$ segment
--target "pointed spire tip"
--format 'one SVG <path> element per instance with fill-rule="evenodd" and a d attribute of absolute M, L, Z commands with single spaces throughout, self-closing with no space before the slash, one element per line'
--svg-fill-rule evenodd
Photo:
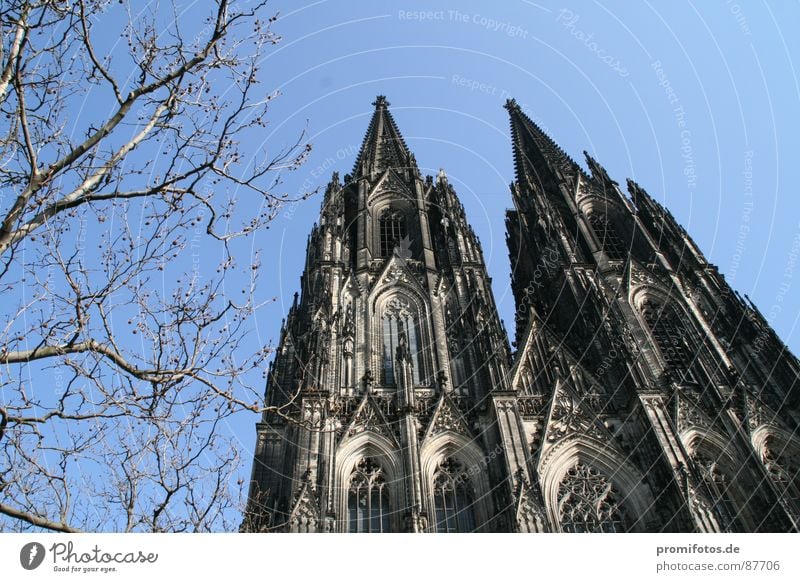
<path fill-rule="evenodd" d="M 368 174 L 372 175 L 382 172 L 390 167 L 404 171 L 418 172 L 415 158 L 409 150 L 398 129 L 388 108 L 389 103 L 384 95 L 379 95 L 373 103 L 375 109 L 353 169 L 353 174 L 358 177 Z"/>

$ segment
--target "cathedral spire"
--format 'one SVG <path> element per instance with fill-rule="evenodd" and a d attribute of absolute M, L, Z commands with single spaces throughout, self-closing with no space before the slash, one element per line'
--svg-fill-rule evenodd
<path fill-rule="evenodd" d="M 607 191 L 612 190 L 619 184 L 611 178 L 605 168 L 598 162 L 585 150 L 583 152 L 587 164 L 592 174 L 592 178 L 602 186 Z"/>
<path fill-rule="evenodd" d="M 549 182 L 550 180 L 561 181 L 571 178 L 581 171 L 579 166 L 534 122 L 524 113 L 515 99 L 509 99 L 504 106 L 508 110 L 510 118 L 511 134 L 517 181 L 522 182 L 528 181 L 539 184 Z"/>
<path fill-rule="evenodd" d="M 362 145 L 360 152 L 355 164 L 353 172 L 356 177 L 378 174 L 389 168 L 393 168 L 400 171 L 411 170 L 414 175 L 418 173 L 415 159 L 406 145 L 389 110 L 389 103 L 385 96 L 379 95 L 373 103 L 375 110 Z"/>

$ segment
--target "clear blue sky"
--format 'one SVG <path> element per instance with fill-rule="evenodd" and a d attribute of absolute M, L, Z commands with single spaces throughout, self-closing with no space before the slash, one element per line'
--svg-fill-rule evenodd
<path fill-rule="evenodd" d="M 306 126 L 315 148 L 305 167 L 286 176 L 283 187 L 291 194 L 326 183 L 332 171 L 349 172 L 366 129 L 375 95 L 387 94 L 398 125 L 425 173 L 446 169 L 484 246 L 502 317 L 510 323 L 513 309 L 503 223 L 513 171 L 506 113 L 501 104 L 511 95 L 577 161 L 585 148 L 622 184 L 631 176 L 668 207 L 737 290 L 750 296 L 793 350 L 799 352 L 800 278 L 800 203 L 792 173 L 800 147 L 800 83 L 795 65 L 800 55 L 800 43 L 792 28 L 800 19 L 800 4 L 788 2 L 565 2 L 549 4 L 517 0 L 491 3 L 458 1 L 356 2 L 325 0 L 304 3 L 282 0 L 269 5 L 281 14 L 274 27 L 284 38 L 263 63 L 264 88 L 279 88 L 283 96 L 275 102 L 264 144 L 273 147 L 287 142 Z M 285 212 L 254 242 L 275 277 L 261 283 L 264 297 L 278 296 L 279 301 L 258 313 L 258 331 L 263 342 L 273 338 L 299 284 L 306 237 L 319 209 L 319 198 Z"/>

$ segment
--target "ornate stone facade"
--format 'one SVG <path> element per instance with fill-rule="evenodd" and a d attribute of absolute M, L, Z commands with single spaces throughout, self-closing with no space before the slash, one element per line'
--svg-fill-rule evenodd
<path fill-rule="evenodd" d="M 325 192 L 320 219 L 309 238 L 302 288 L 285 321 L 267 385 L 268 405 L 279 408 L 260 421 L 244 531 L 322 532 L 797 531 L 800 526 L 800 442 L 797 438 L 800 366 L 754 306 L 731 289 L 670 214 L 638 185 L 628 181 L 629 199 L 596 161 L 587 155 L 588 174 L 574 162 L 512 101 L 507 102 L 516 172 L 507 224 L 516 310 L 514 354 L 496 310 L 481 247 L 445 174 L 423 178 L 382 97 L 377 97 L 374 114 L 353 172 L 342 180 L 335 173 Z"/>

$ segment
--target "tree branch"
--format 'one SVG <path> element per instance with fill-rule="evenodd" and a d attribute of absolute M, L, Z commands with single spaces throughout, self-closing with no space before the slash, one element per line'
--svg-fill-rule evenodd
<path fill-rule="evenodd" d="M 0 513 L 4 514 L 8 516 L 25 522 L 37 527 L 59 532 L 70 533 L 81 533 L 81 530 L 74 528 L 63 522 L 56 522 L 43 517 L 27 513 L 3 503 L 0 503 Z"/>

